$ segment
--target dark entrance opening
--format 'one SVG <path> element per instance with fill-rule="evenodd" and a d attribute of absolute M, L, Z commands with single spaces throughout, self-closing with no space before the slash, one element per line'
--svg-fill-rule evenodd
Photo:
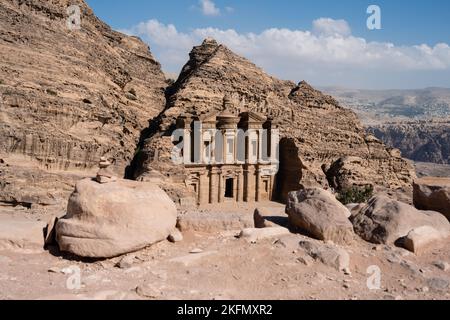
<path fill-rule="evenodd" d="M 234 198 L 233 188 L 234 184 L 234 180 L 233 178 L 230 178 L 226 179 L 225 193 L 225 197 L 228 198 Z"/>

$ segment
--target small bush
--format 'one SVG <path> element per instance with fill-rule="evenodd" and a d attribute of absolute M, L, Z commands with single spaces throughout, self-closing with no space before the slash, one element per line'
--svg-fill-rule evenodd
<path fill-rule="evenodd" d="M 366 202 L 373 196 L 373 192 L 374 192 L 373 186 L 364 186 L 366 187 L 353 186 L 353 187 L 342 190 L 338 193 L 337 198 L 341 203 L 345 205 L 353 203 L 362 203 Z"/>
<path fill-rule="evenodd" d="M 135 157 L 136 157 L 140 154 L 141 154 L 142 151 L 140 146 L 139 145 L 135 151 L 134 156 Z"/>

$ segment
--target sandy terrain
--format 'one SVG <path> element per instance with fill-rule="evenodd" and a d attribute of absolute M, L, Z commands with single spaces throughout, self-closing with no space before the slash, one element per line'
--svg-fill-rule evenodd
<path fill-rule="evenodd" d="M 10 248 L 0 250 L 0 299 L 239 299 L 438 299 L 449 299 L 450 271 L 441 270 L 435 263 L 450 262 L 450 254 L 446 248 L 450 241 L 438 249 L 419 257 L 403 249 L 384 246 L 377 246 L 358 240 L 350 247 L 345 248 L 351 256 L 351 274 L 345 274 L 311 259 L 306 254 L 298 245 L 299 241 L 312 239 L 295 234 L 260 241 L 254 245 L 236 237 L 240 230 L 230 230 L 217 233 L 185 232 L 183 241 L 175 244 L 165 241 L 130 255 L 102 261 L 80 261 L 68 256 L 62 256 L 54 246 L 51 250 Z M 377 290 L 368 290 L 367 281 L 373 284 L 373 273 L 366 273 L 371 266 L 378 266 L 381 271 L 381 288 Z M 16 218 L 27 213 L 14 210 Z M 2 209 L 0 215 L 11 215 L 10 211 Z M 243 215 L 249 215 L 249 210 L 244 210 Z"/>

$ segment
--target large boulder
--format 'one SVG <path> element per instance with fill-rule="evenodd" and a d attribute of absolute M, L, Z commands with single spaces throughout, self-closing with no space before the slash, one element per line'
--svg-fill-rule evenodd
<path fill-rule="evenodd" d="M 85 179 L 77 183 L 74 193 L 70 197 L 68 204 L 67 214 L 64 218 L 59 220 L 56 226 L 56 236 L 59 247 L 63 251 L 69 252 L 81 257 L 106 258 L 117 256 L 138 250 L 159 241 L 166 239 L 176 226 L 177 212 L 176 206 L 166 193 L 154 184 L 125 180 L 104 184 L 100 184 L 90 179 Z"/>
<path fill-rule="evenodd" d="M 446 218 L 438 212 L 428 211 L 420 211 L 410 205 L 391 199 L 384 195 L 378 195 L 369 200 L 368 204 L 361 210 L 359 214 L 352 218 L 354 229 L 357 234 L 367 241 L 378 244 L 394 244 L 400 239 L 406 237 L 411 230 L 424 226 L 429 226 L 444 234 L 450 233 L 450 224 Z"/>
<path fill-rule="evenodd" d="M 318 188 L 310 188 L 289 193 L 286 209 L 291 224 L 306 231 L 319 240 L 330 240 L 339 244 L 347 244 L 352 242 L 354 234 L 352 225 L 348 219 L 350 213 L 348 209 L 343 205 L 328 191 Z"/>
<path fill-rule="evenodd" d="M 374 170 L 367 166 L 366 161 L 359 157 L 351 156 L 345 157 L 339 159 L 335 162 L 331 164 L 330 168 L 326 171 L 326 175 L 329 183 L 332 188 L 339 190 L 344 190 L 352 187 L 356 185 L 364 186 L 373 184 L 367 178 L 374 174 Z"/>
<path fill-rule="evenodd" d="M 425 178 L 414 180 L 413 189 L 413 193 L 414 203 L 415 207 L 421 210 L 431 210 L 439 212 L 443 214 L 450 220 L 450 178 L 440 178 L 429 177 Z"/>
<path fill-rule="evenodd" d="M 424 226 L 414 229 L 408 233 L 404 240 L 404 247 L 410 251 L 418 255 L 422 254 L 428 249 L 437 246 L 444 243 L 444 240 L 450 235 L 441 232 L 432 227 L 428 226 Z"/>
<path fill-rule="evenodd" d="M 285 207 L 260 207 L 256 208 L 253 216 L 255 228 L 279 227 L 277 226 L 287 227 L 288 223 L 288 219 L 285 212 Z"/>

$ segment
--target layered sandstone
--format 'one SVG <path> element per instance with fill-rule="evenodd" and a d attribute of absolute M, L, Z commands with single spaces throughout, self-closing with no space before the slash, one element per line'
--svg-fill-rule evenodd
<path fill-rule="evenodd" d="M 439 212 L 446 216 L 450 221 L 450 179 L 446 178 L 429 177 L 425 178 L 414 180 L 413 189 L 413 198 L 414 204 L 418 209 L 425 210 L 430 210 Z"/>
<path fill-rule="evenodd" d="M 98 19 L 83 0 L 62 0 L 58 1 L 44 0 L 3 0 L 0 4 L 0 153 L 21 154 L 36 161 L 44 169 L 87 169 L 95 167 L 100 157 L 105 155 L 115 160 L 114 168 L 121 176 L 133 156 L 142 131 L 148 126 L 148 121 L 158 115 L 164 107 L 165 78 L 158 63 L 151 54 L 148 47 L 137 38 L 118 33 Z M 67 25 L 68 17 L 67 8 L 71 5 L 79 5 L 81 13 L 81 28 L 70 30 Z"/>
<path fill-rule="evenodd" d="M 274 118 L 281 130 L 280 167 L 277 192 L 281 198 L 286 198 L 287 192 L 299 189 L 301 185 L 319 185 L 339 188 L 354 184 L 373 184 L 393 189 L 410 186 L 413 173 L 412 167 L 394 150 L 388 148 L 375 138 L 367 134 L 353 112 L 341 107 L 336 100 L 314 89 L 304 81 L 298 84 L 288 81 L 282 81 L 268 75 L 262 70 L 246 59 L 235 54 L 224 46 L 211 39 L 206 39 L 203 44 L 193 49 L 190 55 L 190 59 L 183 69 L 177 82 L 168 89 L 168 99 L 166 109 L 151 125 L 149 133 L 138 159 L 135 175 L 143 180 L 151 173 L 160 172 L 172 178 L 164 181 L 179 182 L 181 187 L 185 178 L 182 167 L 174 165 L 171 160 L 171 152 L 173 145 L 170 135 L 175 126 L 176 117 L 186 113 L 200 115 L 216 110 L 222 110 L 225 97 L 231 101 L 236 113 L 243 111 L 252 111 Z M 347 163 L 345 159 L 355 160 L 345 167 L 332 166 L 337 162 Z"/>

